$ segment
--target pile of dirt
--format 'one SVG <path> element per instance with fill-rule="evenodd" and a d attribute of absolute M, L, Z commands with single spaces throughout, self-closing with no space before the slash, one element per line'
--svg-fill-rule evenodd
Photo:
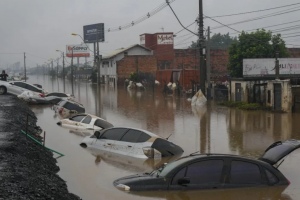
<path fill-rule="evenodd" d="M 0 178 L 0 199 L 62 199 L 66 200 L 73 199 L 81 199 L 77 196 L 68 192 L 66 182 L 57 175 L 59 168 L 56 164 L 56 159 L 53 158 L 53 153 L 29 138 L 19 130 L 26 130 L 26 116 L 29 115 L 28 125 L 28 133 L 41 142 L 43 138 L 38 135 L 42 132 L 36 125 L 37 119 L 35 115 L 26 104 L 22 102 L 14 96 L 6 95 L 0 95 Z"/>

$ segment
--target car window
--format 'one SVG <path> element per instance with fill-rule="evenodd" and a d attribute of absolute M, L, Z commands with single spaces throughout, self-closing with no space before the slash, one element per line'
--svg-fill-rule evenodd
<path fill-rule="evenodd" d="M 60 101 L 59 104 L 60 107 L 64 107 L 64 104 L 68 103 L 65 101 Z"/>
<path fill-rule="evenodd" d="M 101 139 L 116 140 L 120 140 L 123 135 L 128 129 L 120 128 L 116 128 L 114 129 L 110 129 L 104 132 L 104 133 L 101 137 Z"/>
<path fill-rule="evenodd" d="M 69 120 L 71 120 L 77 122 L 81 122 L 82 120 L 86 115 L 78 115 L 73 117 Z"/>
<path fill-rule="evenodd" d="M 16 82 L 13 84 L 19 87 L 23 87 L 22 88 L 26 89 L 26 84 L 22 82 Z"/>
<path fill-rule="evenodd" d="M 260 170 L 258 165 L 252 163 L 241 161 L 232 161 L 231 164 L 231 168 L 230 183 L 247 184 L 254 184 L 261 183 L 261 175 Z"/>
<path fill-rule="evenodd" d="M 184 167 L 184 168 L 180 170 L 180 171 L 176 173 L 172 180 L 172 185 L 177 185 L 178 184 L 178 180 L 184 177 L 185 177 L 186 169 L 186 167 Z"/>
<path fill-rule="evenodd" d="M 65 94 L 63 93 L 51 93 L 46 96 L 50 96 L 63 97 L 69 97 Z"/>
<path fill-rule="evenodd" d="M 138 139 L 141 133 L 141 131 L 134 130 L 130 130 L 121 138 L 121 141 L 128 142 L 130 142 L 135 143 Z"/>
<path fill-rule="evenodd" d="M 113 125 L 106 121 L 104 120 L 98 119 L 96 120 L 94 125 L 104 129 L 113 127 Z"/>
<path fill-rule="evenodd" d="M 30 85 L 26 84 L 26 89 L 28 89 L 28 90 L 41 93 L 41 90 L 38 89 Z"/>
<path fill-rule="evenodd" d="M 145 142 L 149 140 L 149 139 L 152 137 L 147 134 L 143 132 L 142 131 L 139 137 L 136 142 L 139 143 Z"/>
<path fill-rule="evenodd" d="M 89 116 L 86 116 L 84 120 L 83 119 L 82 123 L 89 124 L 91 122 L 92 118 L 92 117 L 88 115 Z"/>
<path fill-rule="evenodd" d="M 78 110 L 80 107 L 74 104 L 67 102 L 66 103 L 63 107 L 69 110 Z"/>
<path fill-rule="evenodd" d="M 187 171 L 185 176 L 190 178 L 190 184 L 212 183 L 219 183 L 221 180 L 222 173 L 223 167 L 223 160 L 206 160 L 208 161 L 203 161 L 195 163 L 192 164 L 188 166 Z"/>
<path fill-rule="evenodd" d="M 270 171 L 266 169 L 265 169 L 267 177 L 268 177 L 269 181 L 270 184 L 274 184 L 278 182 L 278 178 Z"/>

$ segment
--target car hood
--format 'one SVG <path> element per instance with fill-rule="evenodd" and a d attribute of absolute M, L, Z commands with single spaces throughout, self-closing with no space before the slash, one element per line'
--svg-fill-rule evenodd
<path fill-rule="evenodd" d="M 297 149 L 300 148 L 300 140 L 291 139 L 289 140 L 283 141 L 279 141 L 274 143 L 268 147 L 265 151 L 265 153 L 258 159 L 264 161 L 273 165 L 292 152 Z"/>
<path fill-rule="evenodd" d="M 132 175 L 121 178 L 114 181 L 114 185 L 116 186 L 120 184 L 128 185 L 132 185 L 133 183 L 135 186 L 135 182 L 137 184 L 141 184 L 141 181 L 147 179 L 151 179 L 155 178 L 153 177 L 148 174 L 144 173 L 145 174 L 140 174 Z"/>

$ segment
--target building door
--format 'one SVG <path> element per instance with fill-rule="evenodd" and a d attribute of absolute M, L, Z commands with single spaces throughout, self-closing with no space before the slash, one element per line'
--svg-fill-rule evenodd
<path fill-rule="evenodd" d="M 274 110 L 281 110 L 282 99 L 281 97 L 282 89 L 281 84 L 274 84 Z"/>
<path fill-rule="evenodd" d="M 235 101 L 241 101 L 241 83 L 235 83 Z"/>

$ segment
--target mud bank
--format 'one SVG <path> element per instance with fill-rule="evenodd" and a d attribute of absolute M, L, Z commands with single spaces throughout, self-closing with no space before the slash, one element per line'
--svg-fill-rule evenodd
<path fill-rule="evenodd" d="M 20 132 L 26 129 L 26 117 L 28 113 L 30 116 L 28 122 L 28 133 L 40 141 L 42 141 L 42 139 L 39 135 L 41 131 L 36 127 L 37 119 L 34 114 L 26 104 L 22 102 L 14 96 L 6 95 L 0 95 L 0 199 L 62 199 L 66 200 L 71 199 L 81 199 L 77 196 L 68 192 L 66 182 L 57 175 L 59 168 L 56 164 L 56 159 L 53 158 L 53 153 L 36 143 L 25 135 Z"/>

